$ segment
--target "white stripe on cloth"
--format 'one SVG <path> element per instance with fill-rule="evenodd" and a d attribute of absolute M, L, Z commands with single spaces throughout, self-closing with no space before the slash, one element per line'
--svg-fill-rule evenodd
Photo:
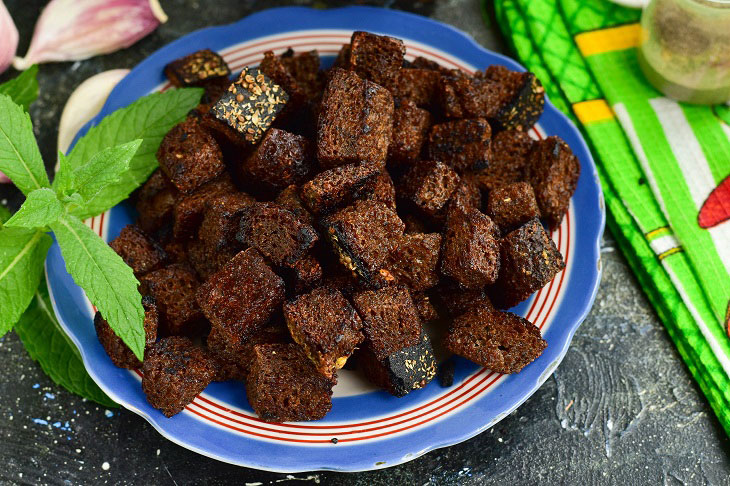
<path fill-rule="evenodd" d="M 685 115 L 680 105 L 674 101 L 663 97 L 649 100 L 662 126 L 666 138 L 678 163 L 698 212 L 709 195 L 717 186 L 706 158 L 690 124 Z M 715 248 L 728 273 L 730 273 L 730 224 L 725 223 L 708 229 Z"/>
<path fill-rule="evenodd" d="M 671 234 L 669 234 L 655 239 L 650 242 L 651 247 L 657 255 L 659 255 L 673 248 L 681 246 L 676 238 Z"/>

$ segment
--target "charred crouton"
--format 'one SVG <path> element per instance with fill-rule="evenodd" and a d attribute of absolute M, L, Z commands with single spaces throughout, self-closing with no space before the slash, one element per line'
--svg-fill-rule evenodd
<path fill-rule="evenodd" d="M 165 67 L 164 72 L 167 77 L 174 86 L 179 87 L 199 86 L 217 78 L 227 79 L 231 73 L 229 67 L 220 55 L 209 49 L 203 49 L 170 63 Z"/>
<path fill-rule="evenodd" d="M 531 154 L 526 170 L 527 179 L 532 185 L 540 212 L 550 229 L 554 229 L 558 227 L 569 207 L 570 199 L 576 188 L 580 173 L 580 164 L 568 145 L 561 139 L 557 137 L 550 137 L 537 143 Z"/>
<path fill-rule="evenodd" d="M 385 166 L 393 121 L 393 98 L 388 90 L 369 81 L 361 79 L 355 73 L 335 68 L 331 73 L 322 100 L 318 122 L 317 141 L 317 158 L 322 168 L 327 169 L 354 163 L 367 162 L 374 164 L 381 168 Z"/>
<path fill-rule="evenodd" d="M 330 379 L 335 379 L 336 370 L 342 368 L 349 357 L 363 340 L 362 322 L 355 310 L 338 290 L 320 287 L 307 294 L 300 295 L 290 302 L 284 304 L 284 316 L 291 335 L 295 342 L 299 344 L 320 373 Z"/>
<path fill-rule="evenodd" d="M 240 221 L 240 228 L 235 237 L 244 245 L 256 248 L 272 263 L 279 266 L 287 264 L 292 264 L 304 256 L 319 238 L 313 227 L 303 222 L 293 213 L 273 203 L 255 203 L 243 211 Z"/>
<path fill-rule="evenodd" d="M 476 179 L 480 187 L 484 190 L 489 191 L 505 185 L 524 180 L 524 174 L 528 159 L 536 142 L 527 133 L 514 130 L 507 130 L 498 133 L 492 140 L 492 156 L 489 167 L 477 174 Z"/>
<path fill-rule="evenodd" d="M 444 235 L 441 257 L 441 273 L 454 279 L 467 288 L 480 288 L 495 282 L 499 273 L 500 263 L 499 241 L 495 237 L 495 226 L 489 217 L 477 210 L 473 209 L 463 213 L 459 211 L 450 213 L 448 218 Z"/>
<path fill-rule="evenodd" d="M 434 286 L 439 282 L 438 266 L 442 235 L 438 233 L 422 234 L 416 233 L 402 235 L 396 243 L 395 249 L 390 254 L 385 266 L 395 279 L 396 283 L 404 285 L 415 291 L 424 291 Z"/>
<path fill-rule="evenodd" d="M 452 167 L 460 174 L 467 170 L 479 171 L 487 168 L 492 157 L 491 150 L 491 128 L 484 118 L 475 118 L 446 122 L 432 127 L 429 136 L 429 140 L 427 148 L 427 156 L 429 160 L 439 161 Z"/>
<path fill-rule="evenodd" d="M 433 103 L 434 97 L 440 78 L 440 74 L 436 71 L 428 69 L 408 68 L 402 68 L 398 73 L 394 86 L 390 89 L 395 99 L 408 99 L 420 107 L 430 107 Z"/>
<path fill-rule="evenodd" d="M 211 109 L 211 114 L 220 122 L 226 125 L 234 131 L 243 139 L 251 144 L 257 144 L 287 103 L 289 97 L 282 87 L 276 84 L 258 69 L 245 67 L 238 79 L 230 86 L 228 91 Z"/>
<path fill-rule="evenodd" d="M 475 209 L 480 210 L 482 206 L 482 195 L 478 185 L 472 175 L 464 175 L 456 189 L 453 193 L 449 202 L 448 209 L 448 213 L 455 211 L 467 212 L 468 210 Z"/>
<path fill-rule="evenodd" d="M 501 187 L 490 191 L 487 206 L 487 212 L 492 219 L 500 228 L 503 234 L 505 234 L 534 218 L 539 218 L 540 214 L 535 197 L 534 192 L 531 185 L 525 182 L 520 182 Z"/>
<path fill-rule="evenodd" d="M 174 238 L 182 240 L 195 236 L 203 218 L 204 212 L 208 202 L 216 197 L 228 194 L 235 193 L 237 190 L 228 174 L 224 173 L 222 176 L 202 186 L 193 193 L 187 196 L 181 198 L 175 207 L 173 218 L 173 234 Z"/>
<path fill-rule="evenodd" d="M 185 337 L 175 336 L 162 339 L 153 345 L 147 350 L 142 368 L 143 372 L 142 388 L 150 404 L 161 411 L 167 417 L 171 417 L 184 409 L 200 393 L 210 384 L 215 375 L 216 370 L 212 360 L 202 348 L 195 346 L 191 340 Z"/>
<path fill-rule="evenodd" d="M 282 275 L 286 283 L 286 288 L 291 291 L 296 295 L 306 292 L 320 285 L 323 277 L 323 270 L 321 265 L 317 258 L 312 255 L 306 255 L 291 264 L 285 265 Z"/>
<path fill-rule="evenodd" d="M 389 174 L 385 169 L 372 181 L 372 193 L 363 199 L 373 200 L 381 203 L 394 211 L 396 208 L 396 193 L 394 184 Z"/>
<path fill-rule="evenodd" d="M 563 258 L 552 240 L 538 220 L 534 219 L 503 237 L 500 244 L 501 268 L 498 281 L 493 289 L 492 295 L 494 303 L 497 307 L 505 309 L 510 308 L 525 300 L 534 292 L 540 289 L 554 278 L 557 273 L 564 269 L 565 265 Z"/>
<path fill-rule="evenodd" d="M 467 289 L 462 286 L 457 282 L 450 279 L 443 279 L 437 287 L 431 291 L 440 307 L 444 309 L 449 316 L 453 318 L 461 315 L 478 305 L 486 306 L 493 308 L 491 301 L 487 295 L 485 288 Z"/>
<path fill-rule="evenodd" d="M 159 318 L 159 334 L 165 336 L 174 335 L 195 336 L 204 330 L 205 324 L 202 313 L 196 302 L 195 295 L 196 291 L 200 285 L 194 271 L 184 264 L 173 264 L 152 272 L 141 278 L 141 294 L 153 297 L 155 301 Z"/>
<path fill-rule="evenodd" d="M 132 268 L 136 277 L 138 278 L 151 271 L 158 269 L 167 263 L 168 256 L 160 245 L 144 233 L 141 229 L 134 225 L 128 225 L 123 228 L 118 237 L 109 243 L 110 247 L 121 256 L 125 263 Z"/>
<path fill-rule="evenodd" d="M 263 184 L 274 190 L 280 190 L 292 184 L 299 184 L 306 179 L 312 168 L 312 150 L 309 141 L 304 137 L 274 128 L 268 130 L 253 154 L 248 157 L 243 163 L 241 169 L 243 177 L 254 184 Z"/>
<path fill-rule="evenodd" d="M 279 205 L 295 214 L 301 221 L 308 224 L 312 224 L 314 222 L 314 218 L 304 204 L 299 195 L 300 189 L 297 185 L 290 185 L 281 191 L 274 202 Z"/>
<path fill-rule="evenodd" d="M 429 295 L 425 292 L 412 292 L 411 296 L 420 318 L 423 323 L 426 323 L 437 320 L 440 316 Z"/>
<path fill-rule="evenodd" d="M 486 306 L 478 306 L 455 320 L 444 340 L 445 347 L 450 351 L 495 372 L 508 374 L 518 372 L 541 355 L 548 344 L 542 339 L 540 331 L 536 326 L 520 316 L 510 313 L 493 310 Z"/>
<path fill-rule="evenodd" d="M 432 219 L 440 221 L 445 217 L 445 208 L 453 193 L 460 181 L 459 175 L 451 168 L 442 162 L 434 161 L 427 161 L 419 163 L 407 172 L 401 181 L 397 189 L 398 196 L 406 201 L 426 216 Z"/>
<path fill-rule="evenodd" d="M 139 227 L 148 234 L 153 234 L 172 221 L 172 217 L 178 195 L 176 190 L 167 177 L 159 168 L 148 180 L 142 187 L 138 193 L 136 207 L 139 215 L 138 222 Z"/>
<path fill-rule="evenodd" d="M 479 78 L 472 77 L 459 70 L 443 70 L 437 88 L 438 100 L 440 104 L 441 110 L 445 117 L 457 119 L 466 118 L 490 118 L 497 112 L 498 91 L 495 85 Z"/>
<path fill-rule="evenodd" d="M 274 312 L 284 302 L 284 281 L 271 270 L 257 250 L 251 248 L 239 253 L 220 270 L 209 278 L 197 291 L 197 300 L 203 312 L 217 332 L 222 333 L 231 346 L 238 346 L 266 324 Z"/>
<path fill-rule="evenodd" d="M 380 172 L 379 168 L 373 164 L 352 164 L 323 171 L 300 188 L 300 197 L 305 204 L 314 214 L 327 213 L 337 208 L 350 204 L 355 200 L 371 193 L 374 188 L 373 182 Z"/>
<path fill-rule="evenodd" d="M 403 234 L 404 225 L 395 212 L 384 205 L 375 201 L 358 201 L 353 205 L 345 208 L 324 219 L 322 223 L 327 237 L 338 255 L 341 263 L 348 269 L 357 273 L 359 277 L 370 283 L 377 283 L 380 277 L 391 280 L 394 278 L 382 267 L 393 248 L 397 238 Z"/>
<path fill-rule="evenodd" d="M 127 345 L 116 334 L 105 319 L 97 312 L 94 318 L 94 324 L 97 336 L 100 342 L 116 367 L 132 369 L 141 368 L 142 364 Z M 158 319 L 158 314 L 154 299 L 148 296 L 142 298 L 142 303 L 145 313 L 144 324 L 145 338 L 145 350 L 150 348 L 155 342 L 157 337 Z"/>
<path fill-rule="evenodd" d="M 191 118 L 179 124 L 166 134 L 157 152 L 157 158 L 161 168 L 178 190 L 185 194 L 189 194 L 204 184 L 216 178 L 225 171 L 222 153 L 218 144 L 212 136 L 200 126 L 197 120 Z"/>
<path fill-rule="evenodd" d="M 403 63 L 406 49 L 402 41 L 393 37 L 383 36 L 361 31 L 357 31 L 352 34 L 349 61 L 350 69 L 354 71 L 362 78 L 373 82 L 389 89 L 395 82 L 396 77 Z"/>
<path fill-rule="evenodd" d="M 204 93 L 198 106 L 194 111 L 197 112 L 197 116 L 202 119 L 203 115 L 207 114 L 215 103 L 219 101 L 228 90 L 232 81 L 227 77 L 222 77 L 220 78 L 216 78 L 204 83 L 202 86 L 204 89 Z"/>
<path fill-rule="evenodd" d="M 535 75 L 530 72 L 518 72 L 512 71 L 502 66 L 494 65 L 487 68 L 485 72 L 479 76 L 497 88 L 497 100 L 494 104 L 497 108 L 493 114 L 488 115 L 496 130 L 518 130 L 525 131 L 534 125 L 541 115 L 544 107 L 545 90 Z"/>
<path fill-rule="evenodd" d="M 374 291 L 359 292 L 353 296 L 353 302 L 364 323 L 363 330 L 366 338 L 360 362 L 369 380 L 396 396 L 403 396 L 413 390 L 424 387 L 436 375 L 435 360 L 428 336 L 423 332 L 418 312 L 407 289 L 394 286 Z"/>
<path fill-rule="evenodd" d="M 214 381 L 245 380 L 250 370 L 250 366 L 253 359 L 253 349 L 256 345 L 263 344 L 285 343 L 292 342 L 287 329 L 282 324 L 268 324 L 243 342 L 235 346 L 228 341 L 225 335 L 216 328 L 212 328 L 206 340 L 207 346 L 215 363 L 217 372 Z"/>
<path fill-rule="evenodd" d="M 268 422 L 309 421 L 321 419 L 330 411 L 333 382 L 320 374 L 298 345 L 291 343 L 289 344 L 263 344 L 254 347 L 253 358 L 246 385 L 247 396 L 250 404 L 261 419 Z"/>
<path fill-rule="evenodd" d="M 413 101 L 406 99 L 401 101 L 394 111 L 392 135 L 389 151 L 389 162 L 398 166 L 410 166 L 420 158 L 421 152 L 431 120 L 429 112 L 417 107 Z"/>

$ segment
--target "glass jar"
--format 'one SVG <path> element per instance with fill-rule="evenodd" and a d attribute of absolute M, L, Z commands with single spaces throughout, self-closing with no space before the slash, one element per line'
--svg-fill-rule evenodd
<path fill-rule="evenodd" d="M 643 12 L 641 23 L 642 29 L 638 55 L 639 63 L 649 81 L 659 90 L 668 96 L 677 100 L 700 104 L 714 104 L 730 101 L 730 0 L 652 0 Z"/>

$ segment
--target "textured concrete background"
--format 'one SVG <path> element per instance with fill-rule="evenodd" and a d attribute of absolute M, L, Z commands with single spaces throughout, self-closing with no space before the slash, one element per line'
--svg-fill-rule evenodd
<path fill-rule="evenodd" d="M 562 365 L 532 398 L 492 429 L 464 443 L 430 453 L 403 466 L 372 472 L 352 474 L 317 472 L 287 476 L 231 466 L 207 459 L 167 441 L 141 418 L 122 409 L 106 410 L 84 401 L 55 386 L 29 358 L 13 333 L 0 341 L 0 484 L 248 484 L 255 485 L 308 483 L 377 485 L 466 484 L 730 484 L 730 444 L 608 234 L 602 249 L 604 264 L 603 282 L 591 314 L 578 331 Z M 79 83 L 93 74 L 109 69 L 134 66 L 157 48 L 193 30 L 210 25 L 231 22 L 262 8 L 287 4 L 312 5 L 308 2 L 282 2 L 161 0 L 171 21 L 130 49 L 84 62 L 46 65 L 40 69 L 41 97 L 31 110 L 42 153 L 47 161 L 55 160 L 56 128 L 65 100 Z M 483 24 L 477 0 L 369 2 L 419 13 L 451 24 L 471 34 L 484 46 L 503 51 L 496 27 Z M 24 54 L 43 0 L 5 0 L 21 32 L 20 52 Z M 18 195 L 0 187 L 0 198 L 19 204 Z M 340 6 L 347 2 L 314 2 L 315 6 Z"/>

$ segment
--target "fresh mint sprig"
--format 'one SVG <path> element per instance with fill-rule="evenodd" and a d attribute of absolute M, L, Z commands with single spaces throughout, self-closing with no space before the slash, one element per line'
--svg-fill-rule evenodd
<path fill-rule="evenodd" d="M 144 341 L 144 312 L 133 272 L 105 242 L 83 223 L 83 219 L 104 212 L 124 199 L 157 168 L 155 153 L 166 133 L 200 102 L 201 89 L 180 89 L 147 96 L 109 116 L 80 139 L 67 157 L 61 157 L 61 166 L 53 184 L 49 182 L 33 132 L 30 118 L 23 108 L 8 96 L 0 94 L 0 168 L 27 197 L 21 209 L 0 228 L 0 303 L 0 337 L 15 325 L 31 303 L 36 303 L 28 312 L 36 312 L 43 303 L 43 294 L 38 292 L 45 256 L 51 243 L 49 230 L 55 234 L 65 260 L 67 269 L 120 338 L 125 342 L 139 359 L 143 359 Z M 40 333 L 26 333 L 26 337 Z"/>

